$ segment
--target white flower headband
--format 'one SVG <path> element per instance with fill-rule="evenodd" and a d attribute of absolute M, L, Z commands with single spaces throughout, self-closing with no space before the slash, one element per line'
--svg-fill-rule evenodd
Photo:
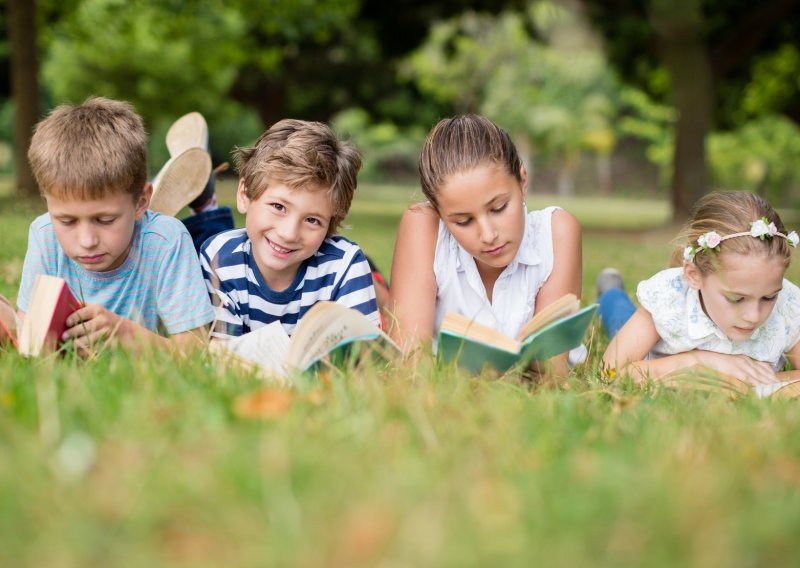
<path fill-rule="evenodd" d="M 743 236 L 749 236 L 763 240 L 767 237 L 780 237 L 786 239 L 789 244 L 795 249 L 800 241 L 800 237 L 796 231 L 792 231 L 787 234 L 780 233 L 773 222 L 769 222 L 766 217 L 762 217 L 762 219 L 752 222 L 750 231 L 734 233 L 729 235 L 721 236 L 713 230 L 700 236 L 697 241 L 697 247 L 688 246 L 685 248 L 683 257 L 685 261 L 692 262 L 698 252 L 713 250 L 720 252 L 719 246 L 721 242 L 733 238 Z"/>

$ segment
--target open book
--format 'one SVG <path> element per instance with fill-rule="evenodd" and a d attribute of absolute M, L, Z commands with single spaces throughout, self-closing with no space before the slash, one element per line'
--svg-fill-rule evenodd
<path fill-rule="evenodd" d="M 567 294 L 537 313 L 522 329 L 516 338 L 509 337 L 496 330 L 471 320 L 463 315 L 451 312 L 446 315 L 441 325 L 438 338 L 438 354 L 445 361 L 456 360 L 460 366 L 474 372 L 478 371 L 487 364 L 502 372 L 517 364 L 526 365 L 534 360 L 544 360 L 568 351 L 580 345 L 597 308 L 597 303 L 581 309 L 579 300 L 574 294 Z"/>
<path fill-rule="evenodd" d="M 20 353 L 26 356 L 36 356 L 45 351 L 51 351 L 57 348 L 61 343 L 60 338 L 66 328 L 66 318 L 81 307 L 81 303 L 77 300 L 64 280 L 58 277 L 43 275 L 39 275 L 36 280 L 31 295 L 29 308 L 23 320 L 17 340 L 17 346 Z"/>
<path fill-rule="evenodd" d="M 280 322 L 276 321 L 249 333 L 229 340 L 213 340 L 209 348 L 215 356 L 248 367 L 256 367 L 267 377 L 288 380 L 292 372 L 302 372 L 324 364 L 343 366 L 349 361 L 355 361 L 362 352 L 369 351 L 387 359 L 401 352 L 393 341 L 363 314 L 344 305 L 328 301 L 316 302 L 300 320 L 291 337 L 287 335 Z"/>
<path fill-rule="evenodd" d="M 658 381 L 658 385 L 676 389 L 709 391 L 727 395 L 735 398 L 752 394 L 759 398 L 773 398 L 780 399 L 800 397 L 800 378 L 797 372 L 786 372 L 778 373 L 778 377 L 784 380 L 769 384 L 761 384 L 753 386 L 736 377 L 704 368 L 693 368 L 668 375 Z"/>

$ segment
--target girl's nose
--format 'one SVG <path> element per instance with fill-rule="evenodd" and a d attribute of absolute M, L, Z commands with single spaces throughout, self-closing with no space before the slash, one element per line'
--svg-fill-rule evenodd
<path fill-rule="evenodd" d="M 490 244 L 494 242 L 497 238 L 498 233 L 496 228 L 493 223 L 492 223 L 486 219 L 484 219 L 480 221 L 479 220 L 480 238 L 483 243 Z"/>

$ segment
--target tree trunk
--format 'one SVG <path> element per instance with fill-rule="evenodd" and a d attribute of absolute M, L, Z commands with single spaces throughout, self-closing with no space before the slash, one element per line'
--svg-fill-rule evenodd
<path fill-rule="evenodd" d="M 671 75 L 675 108 L 677 113 L 673 162 L 672 193 L 673 217 L 676 221 L 684 221 L 688 216 L 695 201 L 707 192 L 708 176 L 705 140 L 710 130 L 714 89 L 709 54 L 702 37 L 703 21 L 699 0 L 652 0 L 651 20 L 658 35 L 662 59 Z"/>
<path fill-rule="evenodd" d="M 27 153 L 33 129 L 39 117 L 38 59 L 37 52 L 36 0 L 7 0 L 8 27 L 10 40 L 12 97 L 15 104 L 14 128 L 16 179 L 17 190 L 20 195 L 38 196 L 39 190 L 27 159 Z"/>

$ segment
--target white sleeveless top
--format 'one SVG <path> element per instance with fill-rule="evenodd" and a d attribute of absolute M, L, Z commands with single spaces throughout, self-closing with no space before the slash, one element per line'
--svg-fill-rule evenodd
<path fill-rule="evenodd" d="M 503 271 L 495 283 L 492 295 L 493 300 L 489 302 L 474 259 L 457 241 L 440 219 L 434 261 L 434 270 L 437 286 L 434 338 L 436 337 L 445 314 L 451 310 L 512 337 L 516 336 L 526 321 L 533 316 L 536 295 L 551 273 L 553 265 L 553 250 L 551 224 L 552 213 L 558 207 L 549 207 L 542 210 L 529 212 L 526 217 L 522 242 L 514 259 Z"/>

